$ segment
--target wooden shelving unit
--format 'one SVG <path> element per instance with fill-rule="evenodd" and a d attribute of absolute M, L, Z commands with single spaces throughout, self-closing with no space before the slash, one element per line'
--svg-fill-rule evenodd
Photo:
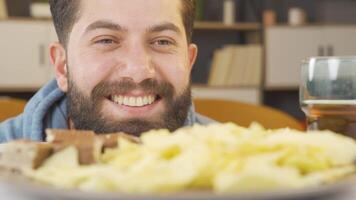
<path fill-rule="evenodd" d="M 227 85 L 229 86 L 220 85 L 222 86 L 218 85 L 212 85 L 195 83 L 191 86 L 198 88 L 204 88 L 221 89 L 253 89 L 260 88 L 260 86 L 248 85 Z"/>
<path fill-rule="evenodd" d="M 196 41 L 199 47 L 204 47 L 200 53 L 200 60 L 197 61 L 195 67 L 199 69 L 209 69 L 207 65 L 212 64 L 205 61 L 208 59 L 212 59 L 211 56 L 215 50 L 225 45 L 234 44 L 248 44 L 250 36 L 259 35 L 262 31 L 262 24 L 260 23 L 239 22 L 232 24 L 225 24 L 219 21 L 196 21 L 194 25 L 195 34 L 197 41 Z M 242 86 L 238 85 L 220 86 L 213 86 L 203 83 L 194 82 L 192 89 L 193 98 L 206 98 L 221 99 L 237 101 L 256 104 L 261 104 L 262 100 L 261 93 L 262 86 Z M 204 71 L 203 74 L 211 72 Z M 199 73 L 200 76 L 202 73 Z"/>
<path fill-rule="evenodd" d="M 209 86 L 201 84 L 202 85 L 193 84 L 192 89 L 192 94 L 193 98 L 210 99 L 219 99 L 237 101 L 248 103 L 257 104 L 255 105 L 261 104 L 261 95 L 260 88 L 258 87 L 231 86 L 232 87 L 222 86 Z"/>
<path fill-rule="evenodd" d="M 267 91 L 292 91 L 299 90 L 299 87 L 297 86 L 265 86 L 264 90 Z"/>
<path fill-rule="evenodd" d="M 221 22 L 198 22 L 200 21 L 196 22 L 194 28 L 197 30 L 223 30 L 242 31 L 259 31 L 262 29 L 262 25 L 259 23 L 237 23 L 229 25 L 225 24 L 224 24 Z"/>
<path fill-rule="evenodd" d="M 15 86 L 2 86 L 1 84 L 0 89 L 0 93 L 13 92 L 33 92 L 33 93 L 39 90 L 41 88 L 39 87 L 31 87 L 17 86 L 19 87 Z"/>
<path fill-rule="evenodd" d="M 203 84 L 199 85 L 193 84 L 193 93 L 195 97 L 204 98 L 216 98 L 233 100 L 237 100 L 250 103 L 261 104 L 261 98 L 260 94 L 261 88 L 258 86 L 211 86 Z M 235 40 L 235 36 L 241 32 L 244 32 L 241 34 L 253 34 L 254 32 L 258 32 L 262 30 L 261 24 L 257 23 L 236 23 L 231 25 L 227 25 L 221 22 L 216 22 L 206 21 L 204 22 L 196 22 L 195 26 L 195 30 L 201 31 L 203 35 L 211 34 L 214 40 L 214 35 L 222 33 L 223 39 L 217 41 L 216 46 L 227 42 L 228 41 Z M 36 24 L 44 24 L 43 30 L 54 28 L 50 18 L 43 18 L 39 19 L 22 17 L 12 17 L 5 20 L 1 20 L 0 22 L 12 23 L 19 26 L 22 24 L 28 24 L 29 28 L 24 29 L 28 30 Z M 0 93 L 5 94 L 11 93 L 11 95 L 19 93 L 35 93 L 39 88 L 23 84 L 14 85 L 16 84 L 2 84 L 0 87 Z M 27 34 L 30 39 L 34 37 L 28 34 Z M 47 34 L 47 30 L 46 33 L 40 33 L 43 35 Z M 35 58 L 40 56 L 31 56 Z M 22 66 L 22 64 L 14 66 Z M 225 37 L 227 35 L 227 40 Z M 45 80 L 43 84 L 45 84 Z"/>
<path fill-rule="evenodd" d="M 39 22 L 43 21 L 45 22 L 52 21 L 52 18 L 41 18 L 25 17 L 11 17 L 4 19 L 0 20 L 1 21 L 28 21 Z"/>
<path fill-rule="evenodd" d="M 221 30 L 242 31 L 259 31 L 262 29 L 262 25 L 259 23 L 247 23 L 243 22 L 239 23 L 235 23 L 230 25 L 225 24 L 221 22 L 215 21 L 217 22 L 211 21 L 196 21 L 194 25 L 194 29 L 199 30 Z M 11 17 L 4 20 L 0 20 L 1 21 L 43 21 L 47 22 L 52 20 L 52 18 L 41 18 L 21 17 Z"/>

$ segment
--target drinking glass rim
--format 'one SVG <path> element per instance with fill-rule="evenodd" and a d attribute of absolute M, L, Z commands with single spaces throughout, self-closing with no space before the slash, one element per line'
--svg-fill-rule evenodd
<path fill-rule="evenodd" d="M 356 62 L 356 56 L 312 56 L 314 57 L 309 57 L 303 60 L 302 59 L 302 64 L 306 64 L 310 62 L 310 60 L 320 60 L 318 61 L 323 60 L 332 60 L 330 59 L 337 60 L 355 60 Z"/>

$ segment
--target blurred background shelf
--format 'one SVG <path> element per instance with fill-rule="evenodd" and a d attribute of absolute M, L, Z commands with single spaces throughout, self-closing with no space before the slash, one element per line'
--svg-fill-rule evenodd
<path fill-rule="evenodd" d="M 298 87 L 300 79 L 302 61 L 310 57 L 317 56 L 335 56 L 356 55 L 356 24 L 351 24 L 325 25 L 321 26 L 318 25 L 314 26 L 300 26 L 296 27 L 288 26 L 273 26 L 265 29 L 265 47 L 266 55 L 265 59 L 266 63 L 265 88 Z"/>
<path fill-rule="evenodd" d="M 295 91 L 299 90 L 299 85 L 283 85 L 279 86 L 264 86 L 263 90 L 267 92 L 270 91 Z"/>
<path fill-rule="evenodd" d="M 199 21 L 195 23 L 194 28 L 197 30 L 216 30 L 220 31 L 224 30 L 243 31 L 259 31 L 262 29 L 262 25 L 259 23 L 235 23 L 231 25 L 227 25 L 221 22 L 205 22 Z"/>
<path fill-rule="evenodd" d="M 199 47 L 199 55 L 193 68 L 191 76 L 193 84 L 193 96 L 200 97 L 238 100 L 243 102 L 268 105 L 287 112 L 301 120 L 305 118 L 299 107 L 298 91 L 301 61 L 311 56 L 329 56 L 356 55 L 356 0 L 239 0 L 235 0 L 235 23 L 228 25 L 223 23 L 223 1 L 211 0 L 199 0 L 199 7 L 198 20 L 195 24 L 193 40 Z M 0 95 L 14 96 L 28 99 L 40 87 L 53 77 L 53 70 L 49 63 L 47 47 L 50 42 L 57 39 L 50 19 L 30 18 L 29 6 L 32 0 L 6 0 L 9 8 L 9 19 L 0 21 L 0 50 L 1 54 L 0 81 Z M 214 56 L 217 52 L 227 47 L 246 47 L 250 45 L 259 45 L 262 50 L 262 60 L 260 68 L 259 83 L 253 87 L 246 87 L 237 85 L 231 86 L 212 86 L 209 79 L 213 70 Z M 288 22 L 288 9 L 298 7 L 305 11 L 307 15 L 307 23 L 297 26 L 291 26 Z M 264 26 L 263 21 L 263 12 L 271 9 L 276 15 L 276 23 L 271 26 Z M 240 79 L 241 74 L 236 72 L 228 71 L 230 77 Z M 239 64 L 244 67 L 239 70 L 248 69 L 251 63 Z"/>
<path fill-rule="evenodd" d="M 261 97 L 260 88 L 256 87 L 225 87 L 213 86 L 215 87 L 200 85 L 193 85 L 192 90 L 192 94 L 193 98 L 206 99 L 214 99 L 229 100 L 238 101 L 242 102 L 255 104 L 257 105 L 261 104 Z"/>

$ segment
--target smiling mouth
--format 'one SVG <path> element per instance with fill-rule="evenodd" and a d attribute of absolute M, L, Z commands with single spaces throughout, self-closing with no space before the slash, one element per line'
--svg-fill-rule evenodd
<path fill-rule="evenodd" d="M 157 101 L 161 99 L 158 95 L 153 95 L 139 96 L 135 96 L 117 95 L 111 95 L 109 98 L 111 101 L 119 105 L 133 107 L 142 107 L 147 106 L 153 104 Z"/>

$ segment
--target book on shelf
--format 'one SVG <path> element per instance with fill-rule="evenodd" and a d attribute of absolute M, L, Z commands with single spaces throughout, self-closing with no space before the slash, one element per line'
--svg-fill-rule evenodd
<path fill-rule="evenodd" d="M 4 0 L 0 0 L 0 20 L 8 18 L 8 14 L 7 10 L 6 1 Z"/>
<path fill-rule="evenodd" d="M 228 86 L 235 85 L 239 85 L 243 78 L 243 74 L 244 68 L 242 67 L 246 64 L 243 63 L 245 54 L 243 47 L 237 46 L 235 46 L 233 50 L 233 54 L 228 71 L 227 75 L 226 80 L 224 83 L 224 85 Z"/>
<path fill-rule="evenodd" d="M 251 66 L 253 66 L 252 68 L 250 78 L 251 76 L 251 84 L 255 86 L 259 86 L 261 85 L 262 75 L 262 69 L 263 61 L 262 63 L 263 55 L 263 51 L 261 45 L 251 45 L 250 48 L 250 52 L 252 53 L 248 54 L 251 56 L 250 59 L 252 61 Z"/>
<path fill-rule="evenodd" d="M 224 48 L 216 50 L 214 53 L 212 63 L 211 70 L 210 72 L 208 81 L 209 85 L 214 86 L 220 86 L 225 84 L 226 80 L 225 80 L 228 75 L 229 71 L 230 63 L 232 59 L 233 55 L 233 51 L 234 47 L 230 45 L 229 46 L 225 46 Z"/>
<path fill-rule="evenodd" d="M 208 85 L 215 86 L 254 86 L 258 87 L 261 83 L 262 69 L 262 49 L 261 45 L 229 45 L 215 51 L 214 54 L 210 73 L 208 83 Z"/>

